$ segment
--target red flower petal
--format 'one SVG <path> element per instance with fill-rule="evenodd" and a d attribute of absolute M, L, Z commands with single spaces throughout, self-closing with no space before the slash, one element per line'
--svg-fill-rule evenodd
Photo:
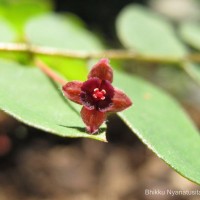
<path fill-rule="evenodd" d="M 93 93 L 95 88 L 99 88 L 101 84 L 102 81 L 98 78 L 92 78 L 84 82 L 83 83 L 81 89 L 83 92 Z"/>
<path fill-rule="evenodd" d="M 82 105 L 84 106 L 88 109 L 91 110 L 95 109 L 96 103 L 93 97 L 90 95 L 84 92 L 81 92 L 81 96 L 80 94 Z"/>
<path fill-rule="evenodd" d="M 96 65 L 95 64 L 88 75 L 88 79 L 93 77 L 97 77 L 101 79 L 102 80 L 109 80 L 107 81 L 112 82 L 113 78 L 113 73 L 112 69 L 109 64 L 109 60 L 105 58 L 101 59 Z"/>
<path fill-rule="evenodd" d="M 128 96 L 123 92 L 122 91 L 115 88 L 115 91 L 114 96 L 112 100 L 112 104 L 113 103 L 111 107 L 109 107 L 107 111 L 110 112 L 118 112 L 123 110 L 127 108 L 132 105 L 132 103 Z"/>
<path fill-rule="evenodd" d="M 83 121 L 86 125 L 86 128 L 88 132 L 93 134 L 94 133 L 98 131 L 98 129 L 103 122 L 105 121 L 106 117 L 106 113 L 102 112 L 99 111 L 95 109 L 93 110 L 88 110 L 87 108 L 83 107 L 81 111 L 81 116 L 83 120 Z"/>
<path fill-rule="evenodd" d="M 65 84 L 62 88 L 64 94 L 67 98 L 76 103 L 81 104 L 82 104 L 80 97 L 81 89 L 83 83 L 79 81 L 71 81 L 73 82 L 69 82 Z"/>
<path fill-rule="evenodd" d="M 100 87 L 100 90 L 105 90 L 106 91 L 106 95 L 104 96 L 111 98 L 114 96 L 114 88 L 109 81 L 105 80 L 103 80 Z"/>

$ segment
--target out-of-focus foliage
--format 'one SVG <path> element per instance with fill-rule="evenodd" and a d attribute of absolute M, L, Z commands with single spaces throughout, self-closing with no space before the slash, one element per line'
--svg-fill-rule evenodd
<path fill-rule="evenodd" d="M 190 63 L 186 63 L 185 68 L 186 72 L 195 79 L 198 84 L 200 85 L 200 64 Z"/>
<path fill-rule="evenodd" d="M 0 19 L 0 42 L 11 42 L 15 40 L 15 32 L 12 27 L 6 20 L 2 19 Z"/>
<path fill-rule="evenodd" d="M 77 16 L 76 18 L 72 15 L 68 14 L 68 15 L 45 14 L 37 17 L 27 22 L 25 29 L 25 34 L 27 39 L 30 44 L 34 44 L 43 46 L 48 47 L 52 47 L 60 49 L 71 50 L 94 51 L 100 50 L 104 49 L 102 43 L 96 35 L 89 31 L 84 28 L 84 24 Z M 86 61 L 79 60 L 54 57 L 43 57 L 41 58 L 53 68 L 60 72 L 69 80 L 77 79 L 80 80 L 85 80 L 87 73 Z"/>
<path fill-rule="evenodd" d="M 32 17 L 37 15 L 48 11 L 52 9 L 51 1 L 49 0 L 44 0 L 40 1 L 36 0 L 1 0 L 0 3 L 0 16 L 10 21 L 10 22 L 15 28 L 18 33 L 19 38 L 17 39 L 24 39 L 23 36 L 24 30 L 24 26 L 27 20 Z"/>
<path fill-rule="evenodd" d="M 36 17 L 28 22 L 25 28 L 25 32 L 26 36 L 27 39 L 30 43 L 39 45 L 44 46 L 54 47 L 59 49 L 80 50 L 95 50 L 102 49 L 102 45 L 95 35 L 75 23 L 74 22 L 70 17 L 60 15 L 52 14 L 48 14 L 37 17 Z"/>
<path fill-rule="evenodd" d="M 180 34 L 182 37 L 182 38 L 187 44 L 196 49 L 199 51 L 200 51 L 200 22 L 185 22 L 181 24 L 180 29 Z"/>
<path fill-rule="evenodd" d="M 200 7 L 199 0 L 157 0 L 150 0 L 149 3 L 150 7 L 156 11 L 157 12 L 167 17 L 171 20 L 176 22 L 180 22 L 184 20 L 195 20 L 199 18 L 200 16 L 200 11 L 199 13 Z"/>
<path fill-rule="evenodd" d="M 169 56 L 176 57 L 183 57 L 187 52 L 183 44 L 179 40 L 176 36 L 172 26 L 167 20 L 145 8 L 141 6 L 137 5 L 131 5 L 123 9 L 117 20 L 117 32 L 120 39 L 122 43 L 127 48 L 135 50 L 139 53 L 147 55 Z"/>

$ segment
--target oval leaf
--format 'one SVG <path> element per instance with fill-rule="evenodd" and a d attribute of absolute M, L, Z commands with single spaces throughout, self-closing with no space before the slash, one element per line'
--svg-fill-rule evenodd
<path fill-rule="evenodd" d="M 199 172 L 200 162 L 199 156 L 200 148 L 200 136 L 197 130 L 191 121 L 176 101 L 163 92 L 143 80 L 133 76 L 124 75 L 116 72 L 114 84 L 125 91 L 132 100 L 133 102 L 133 106 L 125 111 L 118 114 L 130 128 L 143 142 L 161 158 L 178 172 L 187 178 L 199 184 L 200 184 L 200 170 Z"/>
<path fill-rule="evenodd" d="M 10 43 L 16 41 L 17 39 L 17 34 L 13 28 L 8 21 L 1 18 L 0 19 L 0 42 L 6 43 Z M 17 53 L 13 54 L 8 51 L 0 51 L 0 55 L 2 58 L 13 59 L 19 59 L 21 62 L 24 57 L 24 54 L 22 53 Z"/>
<path fill-rule="evenodd" d="M 199 85 L 200 85 L 200 64 L 191 63 L 187 63 L 183 66 L 184 68 L 184 69 L 191 78 Z"/>
<path fill-rule="evenodd" d="M 0 61 L 0 72 L 1 76 L 0 83 L 0 109 L 1 109 L 10 114 L 19 120 L 29 125 L 60 136 L 67 137 L 74 137 L 72 138 L 81 137 L 90 138 L 99 140 L 106 141 L 105 136 L 105 132 L 98 135 L 90 135 L 85 133 L 85 129 L 79 113 L 81 106 L 78 107 L 73 104 L 73 106 L 66 101 L 59 90 L 38 68 L 32 67 L 23 67 L 16 63 L 12 62 Z"/>
<path fill-rule="evenodd" d="M 19 39 L 24 39 L 24 25 L 27 20 L 33 16 L 36 15 L 49 11 L 51 8 L 52 7 L 50 1 L 46 1 L 28 0 L 12 1 L 6 0 L 6 2 L 4 2 L 0 3 L 0 11 L 1 9 L 0 15 L 2 16 L 10 22 L 18 33 L 18 34 Z"/>
<path fill-rule="evenodd" d="M 26 30 L 26 36 L 29 42 L 33 44 L 49 47 L 52 47 L 60 49 L 77 50 L 84 51 L 99 50 L 103 48 L 99 39 L 93 34 L 84 28 L 82 21 L 78 17 L 74 16 L 68 14 L 67 16 L 55 14 L 45 14 L 47 15 L 42 15 L 38 17 L 34 18 L 27 23 Z M 87 77 L 86 60 L 69 59 L 57 57 L 39 57 L 50 66 L 64 75 L 68 80 L 75 79 L 79 80 L 83 80 Z"/>
<path fill-rule="evenodd" d="M 159 56 L 183 57 L 186 53 L 186 50 L 182 43 L 177 38 L 173 29 L 171 25 L 167 20 L 156 14 L 144 7 L 137 5 L 130 5 L 123 9 L 119 16 L 117 20 L 117 30 L 118 36 L 124 46 L 130 49 L 136 50 L 139 53 L 148 55 Z"/>
<path fill-rule="evenodd" d="M 180 27 L 180 34 L 185 42 L 194 48 L 200 50 L 200 23 L 190 22 L 184 22 L 186 23 L 182 23 Z"/>
<path fill-rule="evenodd" d="M 11 42 L 15 40 L 16 39 L 16 35 L 14 31 L 10 25 L 9 24 L 9 23 L 2 19 L 0 19 L 0 42 Z"/>
<path fill-rule="evenodd" d="M 32 43 L 33 44 L 44 46 L 54 47 L 59 49 L 82 50 L 97 50 L 102 48 L 102 46 L 100 42 L 95 35 L 83 28 L 78 25 L 69 17 L 62 15 L 55 14 L 51 13 L 53 14 L 48 14 L 39 16 L 34 18 L 28 22 L 25 30 L 28 41 Z"/>

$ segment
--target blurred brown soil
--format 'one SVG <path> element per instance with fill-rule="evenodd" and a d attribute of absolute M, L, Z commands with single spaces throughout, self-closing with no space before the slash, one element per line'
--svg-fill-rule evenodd
<path fill-rule="evenodd" d="M 103 143 L 96 141 L 85 139 L 74 139 L 60 138 L 26 126 L 15 122 L 11 118 L 10 126 L 1 130 L 8 130 L 12 144 L 12 148 L 9 153 L 0 158 L 0 200 L 169 200 L 173 199 L 182 200 L 195 200 L 200 199 L 200 196 L 182 196 L 156 195 L 145 195 L 145 189 L 158 190 L 165 190 L 169 189 L 176 190 L 200 190 L 200 187 L 182 177 L 161 160 L 143 145 L 138 138 L 131 133 L 126 127 L 121 120 L 114 116 L 109 119 L 108 126 L 110 134 L 107 136 L 110 143 Z"/>

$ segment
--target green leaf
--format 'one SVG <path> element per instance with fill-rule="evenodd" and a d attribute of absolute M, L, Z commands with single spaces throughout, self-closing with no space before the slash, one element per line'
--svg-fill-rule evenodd
<path fill-rule="evenodd" d="M 4 17 L 6 19 L 10 21 L 18 33 L 21 40 L 22 39 L 24 31 L 24 26 L 27 20 L 33 16 L 40 14 L 41 14 L 50 10 L 51 10 L 51 6 L 52 8 L 50 1 L 44 0 L 46 1 L 30 0 L 22 0 L 18 1 L 6 0 L 7 1 L 0 2 L 0 15 Z"/>
<path fill-rule="evenodd" d="M 15 40 L 16 39 L 16 35 L 15 32 L 7 21 L 3 19 L 0 19 L 0 42 L 11 42 Z"/>
<path fill-rule="evenodd" d="M 200 52 L 200 23 L 194 22 L 185 22 L 181 24 L 180 29 L 180 34 L 185 42 L 194 48 L 199 50 Z"/>
<path fill-rule="evenodd" d="M 188 63 L 187 62 L 184 66 L 184 69 L 189 76 L 199 85 L 200 85 L 200 64 Z"/>
<path fill-rule="evenodd" d="M 17 38 L 17 34 L 13 27 L 11 25 L 8 21 L 0 17 L 0 42 L 7 43 L 15 42 Z M 24 54 L 20 52 L 21 53 L 12 53 L 8 51 L 7 52 L 5 51 L 0 51 L 0 57 L 11 59 L 17 60 L 16 59 L 21 61 L 22 60 L 26 57 L 25 56 Z"/>
<path fill-rule="evenodd" d="M 81 27 L 76 23 L 69 17 L 62 15 L 50 13 L 51 14 L 47 14 L 36 17 L 31 20 L 27 23 L 26 30 L 26 36 L 29 42 L 33 44 L 50 47 L 54 47 L 60 49 L 77 50 L 81 50 L 85 51 L 90 50 L 90 51 L 103 49 L 101 43 L 95 35 L 85 29 Z"/>
<path fill-rule="evenodd" d="M 191 121 L 176 101 L 168 95 L 158 89 L 145 81 L 134 76 L 130 76 L 116 72 L 114 84 L 125 91 L 132 100 L 133 102 L 133 106 L 121 113 L 118 114 L 130 128 L 147 146 L 174 169 L 185 177 L 199 184 L 200 184 L 200 169 L 199 171 L 200 163 L 199 155 L 200 149 L 200 136 L 197 130 Z"/>
<path fill-rule="evenodd" d="M 0 72 L 1 76 L 0 83 L 0 109 L 1 109 L 13 116 L 19 120 L 29 125 L 54 134 L 65 137 L 70 137 L 74 138 L 81 137 L 89 138 L 104 141 L 106 141 L 104 132 L 97 135 L 90 135 L 85 133 L 85 129 L 79 113 L 81 106 L 74 104 L 69 104 L 62 95 L 60 89 L 53 85 L 52 81 L 47 78 L 38 68 L 32 67 L 23 67 L 16 63 L 12 62 L 0 61 Z"/>
<path fill-rule="evenodd" d="M 187 51 L 184 45 L 180 42 L 176 36 L 172 26 L 166 19 L 159 15 L 151 11 L 144 7 L 137 5 L 129 5 L 122 10 L 117 20 L 117 33 L 120 40 L 125 47 L 135 50 L 139 53 L 154 56 L 162 56 L 181 57 L 185 55 Z"/>
<path fill-rule="evenodd" d="M 70 50 L 91 51 L 96 50 L 101 50 L 103 47 L 100 40 L 92 33 L 85 29 L 83 23 L 79 18 L 75 16 L 70 14 L 66 15 L 60 15 L 51 13 L 53 14 L 48 14 L 39 16 L 31 20 L 27 23 L 26 30 L 26 36 L 29 42 L 33 44 L 49 47 L 52 47 L 60 49 Z M 43 61 L 49 65 L 49 66 L 63 74 L 66 78 L 70 80 L 74 79 L 81 80 L 85 80 L 87 73 L 87 67 L 86 69 L 87 62 L 84 60 L 70 59 L 54 57 L 51 58 L 42 56 Z"/>
<path fill-rule="evenodd" d="M 82 81 L 86 80 L 88 72 L 87 67 L 87 62 L 84 60 L 71 59 L 58 57 L 52 56 L 53 57 L 47 56 L 40 56 L 39 58 L 44 61 L 47 65 L 60 73 L 70 81 L 71 80 L 82 80 Z"/>

